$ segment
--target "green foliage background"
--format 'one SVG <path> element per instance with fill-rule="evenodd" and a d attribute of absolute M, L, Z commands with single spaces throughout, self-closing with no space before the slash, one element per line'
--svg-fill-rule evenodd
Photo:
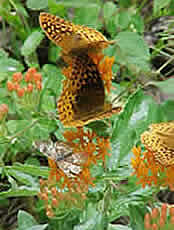
<path fill-rule="evenodd" d="M 27 212 L 20 210 L 17 218 L 18 230 L 44 229 L 69 230 L 144 230 L 143 220 L 145 214 L 149 209 L 148 203 L 158 205 L 159 201 L 153 197 L 159 190 L 147 187 L 143 189 L 136 184 L 136 179 L 131 175 L 132 171 L 130 161 L 132 154 L 131 150 L 134 145 L 140 145 L 140 135 L 148 128 L 149 124 L 164 121 L 172 121 L 174 116 L 174 106 L 173 93 L 174 79 L 170 78 L 163 81 L 153 81 L 163 74 L 157 70 L 152 70 L 152 57 L 157 56 L 166 45 L 161 39 L 154 47 L 152 53 L 144 39 L 144 33 L 149 22 L 161 16 L 174 15 L 174 2 L 170 0 L 152 0 L 151 12 L 142 13 L 149 1 L 127 0 L 117 1 L 85 0 L 81 1 L 77 0 L 29 0 L 25 1 L 15 0 L 8 0 L 0 2 L 1 29 L 0 42 L 0 104 L 4 103 L 9 106 L 9 114 L 6 120 L 6 134 L 0 136 L 0 209 L 8 206 L 10 199 L 15 197 L 25 198 L 27 205 L 32 198 L 34 202 L 33 207 L 28 208 Z M 56 101 L 60 94 L 62 87 L 61 82 L 64 77 L 61 73 L 61 69 L 57 62 L 59 57 L 60 49 L 46 39 L 39 25 L 38 16 L 43 10 L 70 20 L 75 23 L 89 26 L 98 30 L 105 34 L 109 40 L 115 40 L 116 44 L 108 48 L 104 51 L 106 55 L 116 57 L 113 69 L 114 77 L 113 84 L 116 88 L 112 93 L 116 95 L 128 86 L 132 89 L 123 97 L 124 109 L 119 115 L 111 116 L 111 127 L 103 120 L 87 125 L 101 135 L 110 136 L 112 145 L 112 155 L 107 159 L 105 171 L 101 166 L 92 168 L 92 172 L 96 179 L 96 186 L 89 189 L 87 201 L 83 210 L 63 210 L 56 219 L 48 219 L 45 214 L 43 203 L 35 198 L 39 191 L 39 178 L 48 178 L 49 168 L 42 165 L 40 159 L 45 157 L 33 150 L 32 143 L 37 140 L 46 140 L 50 138 L 50 133 L 54 132 L 59 139 L 63 139 L 62 134 L 64 129 L 57 118 Z M 6 83 L 15 72 L 26 72 L 29 67 L 36 67 L 43 77 L 43 87 L 38 105 L 34 110 L 24 107 L 19 107 L 17 99 L 7 91 Z M 152 85 L 157 87 L 163 95 L 167 95 L 163 101 L 158 102 L 150 95 L 145 92 L 143 79 L 144 75 Z M 121 217 L 129 217 L 128 225 L 123 225 L 114 223 Z M 121 71 L 122 76 L 118 83 L 118 76 Z M 0 229 L 3 229 L 3 223 L 0 223 Z M 125 80 L 129 76 L 129 81 Z"/>

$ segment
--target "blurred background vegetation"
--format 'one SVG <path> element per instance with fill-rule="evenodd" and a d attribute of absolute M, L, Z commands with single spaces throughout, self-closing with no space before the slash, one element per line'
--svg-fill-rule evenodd
<path fill-rule="evenodd" d="M 142 132 L 146 130 L 149 124 L 162 121 L 172 121 L 174 116 L 174 6 L 174 0 L 122 0 L 118 1 L 100 0 L 39 0 L 0 0 L 0 104 L 8 105 L 8 112 L 0 122 L 0 229 L 10 229 L 27 230 L 31 229 L 82 230 L 119 230 L 144 229 L 143 219 L 146 212 L 153 206 L 157 205 L 165 199 L 172 203 L 172 192 L 150 187 L 143 189 L 136 182 L 136 178 L 131 175 L 131 167 L 130 160 L 132 156 L 131 150 L 133 146 L 140 143 L 139 137 Z M 112 147 L 112 154 L 107 160 L 105 169 L 99 166 L 92 167 L 92 172 L 96 180 L 96 186 L 89 189 L 85 206 L 81 209 L 74 208 L 61 210 L 55 218 L 48 218 L 45 213 L 43 202 L 38 199 L 37 195 L 39 191 L 39 178 L 47 178 L 49 171 L 46 158 L 33 148 L 33 142 L 39 140 L 48 140 L 53 133 L 58 139 L 63 140 L 62 132 L 64 128 L 57 118 L 56 103 L 62 89 L 61 81 L 64 77 L 61 72 L 60 49 L 46 38 L 39 25 L 38 15 L 43 11 L 59 16 L 75 23 L 88 26 L 96 29 L 106 36 L 108 40 L 116 40 L 115 44 L 103 51 L 106 55 L 115 57 L 115 62 L 113 68 L 112 95 L 117 95 L 128 87 L 127 94 L 121 97 L 125 104 L 123 112 L 112 117 L 110 125 L 103 121 L 96 121 L 87 126 L 101 136 L 110 136 Z M 42 76 L 42 88 L 29 97 L 22 97 L 22 91 L 17 94 L 11 92 L 7 86 L 7 82 L 11 80 L 14 73 L 19 72 L 26 73 L 30 67 L 35 67 Z"/>

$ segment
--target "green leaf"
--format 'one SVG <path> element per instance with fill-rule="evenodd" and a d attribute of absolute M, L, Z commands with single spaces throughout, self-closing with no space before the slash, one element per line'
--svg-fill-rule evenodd
<path fill-rule="evenodd" d="M 38 31 L 33 31 L 35 32 L 32 32 L 30 36 L 26 39 L 21 49 L 21 52 L 23 56 L 28 56 L 32 54 L 37 48 L 44 37 L 44 34 L 43 33 Z"/>
<path fill-rule="evenodd" d="M 0 192 L 0 197 L 3 198 L 18 197 L 25 197 L 36 196 L 38 194 L 39 190 L 39 188 L 33 188 L 25 186 L 19 186 L 19 187 L 11 189 L 8 189 L 10 190 L 4 192 Z"/>
<path fill-rule="evenodd" d="M 154 102 L 152 97 L 144 95 L 142 91 L 139 90 L 129 98 L 124 108 L 123 112 L 119 115 L 117 120 L 115 121 L 111 140 L 112 144 L 112 154 L 108 161 L 108 168 L 111 169 L 116 170 L 119 164 L 123 159 L 126 164 L 129 164 L 131 155 L 130 152 L 133 147 L 139 140 L 141 133 L 145 131 L 149 125 L 153 122 L 158 122 L 164 120 L 164 115 L 162 111 L 159 106 Z"/>
<path fill-rule="evenodd" d="M 143 206 L 135 205 L 131 205 L 130 203 L 129 208 L 130 212 L 129 210 L 130 215 L 131 225 L 135 230 L 144 230 L 144 218 L 143 218 L 145 215 L 145 211 L 146 211 Z"/>
<path fill-rule="evenodd" d="M 154 0 L 154 9 L 153 7 L 154 14 L 160 13 L 159 12 L 161 9 L 166 7 L 170 4 L 171 0 Z"/>
<path fill-rule="evenodd" d="M 31 176 L 27 174 L 13 169 L 9 169 L 8 171 L 8 175 L 11 175 L 12 177 L 17 179 L 20 183 L 31 186 L 36 186 L 36 178 L 34 178 Z"/>
<path fill-rule="evenodd" d="M 99 15 L 100 9 L 99 5 L 95 5 L 95 6 L 90 8 L 90 11 L 86 6 L 81 8 L 76 8 L 75 11 L 75 18 L 73 20 L 74 23 L 77 24 L 84 25 L 88 26 L 92 28 L 100 28 Z"/>
<path fill-rule="evenodd" d="M 130 68 L 135 68 L 137 71 L 140 70 L 148 71 L 149 69 L 148 62 L 150 58 L 150 55 L 148 47 L 144 41 L 141 36 L 140 37 L 137 33 L 131 32 L 120 32 L 116 37 L 116 60 L 121 64 L 125 65 L 129 65 Z"/>
<path fill-rule="evenodd" d="M 33 216 L 26 212 L 22 210 L 21 209 L 18 213 L 18 217 L 17 215 L 18 221 L 18 230 L 43 230 L 47 228 L 48 224 L 38 225 L 36 221 Z"/>
<path fill-rule="evenodd" d="M 157 81 L 147 83 L 150 84 L 157 86 L 163 94 L 164 94 L 169 98 L 174 99 L 174 78 L 169 78 L 168 80 L 162 81 Z"/>
<path fill-rule="evenodd" d="M 106 1 L 103 7 L 103 11 L 104 17 L 106 21 L 106 22 L 111 19 L 112 16 L 113 18 L 113 14 L 116 12 L 117 8 L 115 4 L 113 2 L 109 1 L 107 3 Z"/>
<path fill-rule="evenodd" d="M 142 34 L 144 31 L 144 22 L 142 17 L 138 13 L 134 15 L 131 17 L 132 22 L 131 20 L 131 23 L 133 23 L 135 27 L 137 32 Z"/>
<path fill-rule="evenodd" d="M 91 204 L 88 204 L 88 209 L 83 212 L 85 212 L 84 215 L 85 217 L 82 224 L 80 224 L 74 227 L 74 230 L 102 230 L 106 229 L 106 217 L 105 219 L 101 212 L 97 211 L 95 207 Z"/>
<path fill-rule="evenodd" d="M 10 58 L 1 58 L 0 61 L 0 75 L 13 73 L 18 72 L 22 72 L 24 69 L 23 65 L 18 61 L 14 59 Z"/>
<path fill-rule="evenodd" d="M 10 169 L 12 169 L 17 170 L 17 171 L 25 173 L 33 176 L 42 177 L 48 177 L 49 171 L 48 167 L 38 166 L 23 164 L 25 165 L 18 163 L 14 164 L 16 165 L 11 166 L 7 166 L 5 168 L 9 169 L 9 168 L 10 167 Z"/>
<path fill-rule="evenodd" d="M 18 213 L 18 217 L 17 215 L 18 221 L 18 226 L 19 230 L 25 230 L 32 226 L 37 224 L 37 223 L 33 216 L 28 213 L 24 211 L 20 210 Z"/>
<path fill-rule="evenodd" d="M 45 65 L 44 65 L 42 70 L 43 70 L 46 75 L 47 75 L 48 79 L 47 83 L 45 84 L 45 88 L 43 89 L 51 89 L 55 94 L 57 98 L 60 94 L 62 90 L 62 81 L 64 77 L 63 76 L 60 69 L 55 66 L 56 65 L 47 64 Z"/>
<path fill-rule="evenodd" d="M 65 2 L 58 3 L 60 2 L 56 2 L 56 0 L 48 0 L 48 5 L 50 13 L 57 15 L 59 15 L 61 17 L 65 17 L 67 12 L 67 10 L 63 4 Z"/>
<path fill-rule="evenodd" d="M 27 7 L 33 10 L 37 10 L 44 9 L 48 7 L 48 0 L 38 0 L 40 1 L 32 0 L 27 0 Z"/>
<path fill-rule="evenodd" d="M 129 25 L 131 21 L 131 16 L 132 16 L 130 12 L 128 11 L 121 11 L 118 15 L 118 21 L 120 29 L 122 30 L 126 29 Z"/>

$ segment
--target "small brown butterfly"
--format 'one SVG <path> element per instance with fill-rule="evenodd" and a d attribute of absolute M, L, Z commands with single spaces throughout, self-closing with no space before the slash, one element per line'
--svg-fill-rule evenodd
<path fill-rule="evenodd" d="M 162 123 L 153 124 L 149 126 L 149 129 L 151 130 L 144 132 L 141 136 L 141 141 L 147 149 L 153 152 L 155 159 L 161 163 L 163 165 L 170 165 L 174 164 L 174 122 L 160 122 Z"/>
<path fill-rule="evenodd" d="M 105 48 L 110 44 L 114 44 L 114 41 L 109 41 L 99 32 L 94 29 L 84 26 L 80 25 L 76 25 L 68 21 L 54 15 L 48 14 L 50 13 L 43 13 L 45 12 L 41 13 L 39 18 L 40 24 L 41 27 L 48 37 L 51 40 L 57 45 L 61 47 L 63 49 L 63 53 L 68 54 L 72 54 L 79 55 L 83 53 L 87 53 L 88 51 L 92 52 L 94 50 L 96 52 Z"/>
<path fill-rule="evenodd" d="M 62 171 L 69 177 L 74 177 L 81 172 L 81 164 L 83 160 L 82 159 L 82 155 L 80 154 L 75 154 L 72 149 L 71 147 L 70 147 L 65 143 L 61 141 L 58 141 L 54 142 L 50 140 L 46 141 L 39 141 L 34 143 L 34 147 L 36 148 L 42 153 L 49 158 L 53 160 Z"/>

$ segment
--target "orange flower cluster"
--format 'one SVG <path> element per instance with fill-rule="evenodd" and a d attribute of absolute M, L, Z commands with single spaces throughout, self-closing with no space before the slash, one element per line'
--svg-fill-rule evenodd
<path fill-rule="evenodd" d="M 91 53 L 87 54 L 89 55 L 97 66 L 99 71 L 101 75 L 102 80 L 104 80 L 105 89 L 106 89 L 109 94 L 110 92 L 112 80 L 112 67 L 114 63 L 115 59 L 114 57 L 110 57 L 106 56 L 104 59 L 104 55 L 103 53 L 99 53 L 93 54 L 95 53 Z"/>
<path fill-rule="evenodd" d="M 144 226 L 146 230 L 170 230 L 174 229 L 174 207 L 170 207 L 168 208 L 167 204 L 163 204 L 160 210 L 157 208 L 153 208 L 151 212 L 152 213 L 146 213 L 144 220 Z"/>
<path fill-rule="evenodd" d="M 21 72 L 14 73 L 12 77 L 12 81 L 8 81 L 7 84 L 7 88 L 9 92 L 15 91 L 18 97 L 22 97 L 26 94 L 29 94 L 33 92 L 34 90 L 39 91 L 42 89 L 42 76 L 40 73 L 39 74 L 35 68 L 29 68 L 24 77 L 23 76 Z M 23 86 L 25 81 L 25 86 Z M 23 80 L 24 78 L 24 82 Z"/>
<path fill-rule="evenodd" d="M 174 165 L 168 166 L 161 165 L 158 161 L 156 161 L 154 156 L 153 153 L 148 150 L 144 152 L 142 152 L 140 147 L 134 147 L 132 150 L 133 153 L 135 158 L 131 158 L 131 163 L 134 170 L 133 175 L 136 175 L 138 179 L 137 183 L 142 185 L 143 189 L 146 185 L 153 186 L 151 185 L 160 186 L 169 186 L 171 190 L 174 190 Z"/>
<path fill-rule="evenodd" d="M 86 197 L 86 193 L 89 185 L 95 186 L 93 182 L 95 178 L 91 177 L 90 168 L 93 164 L 97 164 L 98 160 L 102 160 L 105 164 L 105 158 L 109 153 L 110 147 L 109 138 L 97 137 L 95 133 L 89 131 L 84 131 L 83 128 L 77 128 L 77 130 L 71 131 L 73 130 L 65 131 L 64 136 L 66 140 L 66 144 L 73 150 L 73 154 L 78 154 L 82 160 L 78 162 L 81 167 L 81 171 L 71 177 L 66 174 L 63 170 L 59 168 L 59 163 L 54 161 L 49 158 L 48 163 L 49 161 L 50 170 L 49 177 L 47 181 L 41 181 L 39 197 L 46 202 L 45 203 L 47 211 L 47 215 L 51 217 L 52 215 L 56 213 L 55 208 L 60 207 L 69 207 L 73 206 L 77 207 L 82 207 L 84 202 L 82 202 Z M 50 202 L 50 200 L 54 201 L 54 204 Z"/>
<path fill-rule="evenodd" d="M 21 72 L 14 73 L 12 77 L 12 80 L 7 82 L 7 88 L 9 92 L 13 93 L 13 96 L 17 96 L 19 98 L 18 103 L 22 106 L 31 110 L 35 109 L 39 102 L 40 96 L 40 92 L 42 89 L 42 76 L 40 73 L 39 74 L 35 68 L 29 68 L 27 72 L 26 72 L 24 77 Z"/>
<path fill-rule="evenodd" d="M 5 118 L 7 114 L 9 109 L 8 107 L 9 106 L 5 104 L 1 104 L 0 107 L 0 121 L 1 121 Z"/>

